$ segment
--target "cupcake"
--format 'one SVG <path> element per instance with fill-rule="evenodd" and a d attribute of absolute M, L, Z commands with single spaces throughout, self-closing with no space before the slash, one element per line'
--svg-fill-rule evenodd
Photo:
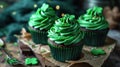
<path fill-rule="evenodd" d="M 37 13 L 35 13 L 30 17 L 30 21 L 28 22 L 29 26 L 30 34 L 31 32 L 33 42 L 37 44 L 47 44 L 48 37 L 47 36 L 47 32 L 51 27 L 54 23 L 57 18 L 56 14 L 55 13 L 55 12 L 52 7 L 51 7 L 47 4 L 44 3 L 41 8 L 37 8 L 39 9 L 35 12 Z"/>
<path fill-rule="evenodd" d="M 80 29 L 85 32 L 84 43 L 89 46 L 103 46 L 105 42 L 106 37 L 109 29 L 108 26 L 109 26 L 108 23 L 103 15 L 102 11 L 104 10 L 100 7 L 96 7 L 88 9 L 86 14 L 82 15 L 78 18 L 78 21 L 80 25 Z"/>
<path fill-rule="evenodd" d="M 52 27 L 51 28 L 48 32 L 48 42 L 51 52 L 52 56 L 55 60 L 63 62 L 72 60 L 76 60 L 80 59 L 81 51 L 83 46 L 83 42 L 82 42 L 84 35 L 84 33 L 80 30 L 79 25 L 79 24 L 80 23 L 76 22 L 75 17 L 74 15 L 65 14 L 67 15 L 63 15 L 65 16 L 61 18 L 57 20 L 56 19 L 54 26 Z"/>

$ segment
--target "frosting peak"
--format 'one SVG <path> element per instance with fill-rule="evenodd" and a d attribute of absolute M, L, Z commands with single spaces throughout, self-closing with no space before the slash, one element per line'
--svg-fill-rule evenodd
<path fill-rule="evenodd" d="M 49 5 L 44 3 L 41 8 L 41 10 L 46 11 L 49 7 Z"/>
<path fill-rule="evenodd" d="M 103 8 L 99 7 L 96 7 L 95 5 L 95 7 L 88 9 L 87 12 L 88 15 L 102 15 Z"/>
<path fill-rule="evenodd" d="M 51 7 L 47 4 L 44 3 L 41 8 L 38 8 L 38 9 L 35 14 L 34 14 L 30 17 L 29 26 L 31 26 L 40 30 L 49 30 L 51 26 L 52 26 L 57 18 L 57 14 L 56 16 L 55 12 L 52 7 Z"/>
<path fill-rule="evenodd" d="M 67 15 L 63 15 L 65 16 L 61 18 L 56 21 L 55 22 L 54 26 L 48 31 L 48 36 L 50 39 L 51 40 L 52 40 L 59 45 L 69 45 L 78 43 L 81 39 L 83 39 L 84 34 L 81 30 L 80 32 L 79 24 L 80 23 L 76 22 L 75 17 L 74 15 L 65 14 Z"/>
<path fill-rule="evenodd" d="M 79 17 L 78 21 L 80 24 L 80 26 L 90 30 L 95 30 L 99 29 L 99 30 L 108 28 L 108 24 L 104 16 L 103 15 L 102 11 L 104 10 L 100 7 L 93 7 L 95 8 L 91 8 L 87 10 L 87 13 Z"/>

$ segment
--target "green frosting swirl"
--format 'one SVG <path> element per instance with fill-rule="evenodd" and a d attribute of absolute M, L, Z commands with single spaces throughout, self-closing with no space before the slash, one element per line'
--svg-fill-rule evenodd
<path fill-rule="evenodd" d="M 103 9 L 100 7 L 93 7 L 95 8 L 91 8 L 87 10 L 87 13 L 79 17 L 78 21 L 80 24 L 80 26 L 90 30 L 100 30 L 108 28 L 108 23 L 105 19 L 105 18 L 102 13 Z"/>
<path fill-rule="evenodd" d="M 62 44 L 67 45 L 75 44 L 79 42 L 80 42 L 81 38 L 82 40 L 84 36 L 84 33 L 80 30 L 79 25 L 79 24 L 80 23 L 76 22 L 75 17 L 74 15 L 70 15 L 66 14 L 63 18 L 61 18 L 56 21 L 55 22 L 54 26 L 48 31 L 48 36 L 50 39 L 51 40 L 58 44 L 59 45 L 64 45 Z"/>
<path fill-rule="evenodd" d="M 56 14 L 55 13 L 55 12 L 52 7 L 51 7 L 47 4 L 44 3 L 41 8 L 38 8 L 37 12 L 30 17 L 29 26 L 31 26 L 40 30 L 44 30 L 43 29 L 45 30 L 49 30 L 50 28 L 54 23 L 57 18 Z"/>

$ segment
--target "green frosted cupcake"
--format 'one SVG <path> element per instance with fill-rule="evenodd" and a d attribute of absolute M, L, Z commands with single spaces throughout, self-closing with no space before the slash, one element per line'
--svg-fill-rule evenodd
<path fill-rule="evenodd" d="M 49 37 L 48 41 L 51 52 L 52 55 L 55 60 L 63 62 L 72 60 L 76 60 L 80 59 L 80 56 L 83 45 L 82 41 L 84 36 L 84 33 L 80 30 L 79 25 L 79 24 L 80 23 L 76 22 L 75 17 L 74 15 L 70 15 L 66 14 L 65 16 L 61 18 L 56 21 L 55 22 L 54 26 L 52 27 L 51 28 L 48 32 L 48 39 Z"/>
<path fill-rule="evenodd" d="M 108 23 L 105 19 L 105 18 L 102 13 L 103 9 L 100 7 L 96 7 L 88 9 L 86 14 L 83 15 L 78 18 L 78 21 L 81 27 L 81 30 L 85 32 L 85 36 L 84 41 L 85 44 L 91 46 L 103 46 L 105 42 L 106 37 L 109 29 L 108 27 Z"/>
<path fill-rule="evenodd" d="M 47 31 L 49 30 L 54 23 L 57 18 L 56 14 L 55 13 L 55 12 L 52 7 L 51 7 L 47 4 L 44 3 L 41 8 L 38 8 L 37 12 L 33 14 L 30 18 L 30 20 L 28 24 L 29 24 L 29 29 L 32 36 L 33 43 L 34 42 L 37 44 L 47 44 L 47 39 L 48 39 L 47 35 Z"/>

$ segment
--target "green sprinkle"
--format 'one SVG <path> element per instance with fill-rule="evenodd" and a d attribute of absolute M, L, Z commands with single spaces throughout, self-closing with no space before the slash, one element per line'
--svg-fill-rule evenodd
<path fill-rule="evenodd" d="M 96 56 L 103 55 L 107 53 L 102 49 L 100 48 L 93 48 L 92 50 L 91 48 L 91 53 Z"/>
<path fill-rule="evenodd" d="M 12 45 L 17 46 L 18 46 L 18 42 L 17 44 L 16 42 Z"/>

